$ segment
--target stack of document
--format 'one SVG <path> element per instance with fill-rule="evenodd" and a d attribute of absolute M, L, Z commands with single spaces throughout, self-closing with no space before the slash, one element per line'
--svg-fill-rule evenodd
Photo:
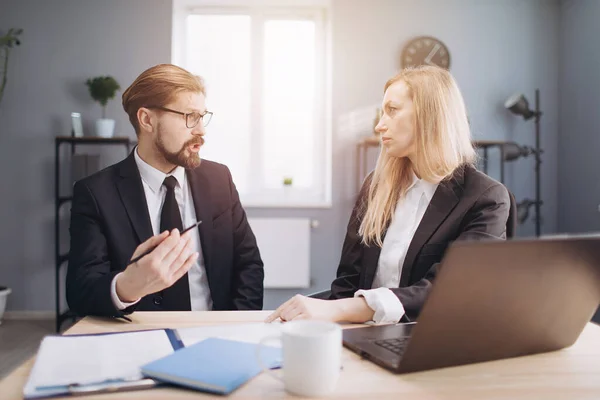
<path fill-rule="evenodd" d="M 142 367 L 173 354 L 179 350 L 211 338 L 222 338 L 245 344 L 252 343 L 256 346 L 265 337 L 276 335 L 280 332 L 280 324 L 251 323 L 189 328 L 176 330 L 172 329 L 89 335 L 49 336 L 43 339 L 33 368 L 24 389 L 24 398 L 31 399 L 70 394 L 81 394 L 150 388 L 156 386 L 159 382 L 142 374 Z M 241 343 L 228 342 L 217 352 L 206 356 L 214 358 L 221 354 L 228 358 L 232 353 L 227 348 L 232 349 Z M 280 354 L 272 352 L 266 355 L 269 367 L 279 366 Z M 252 362 L 252 371 L 248 370 L 246 380 L 260 372 Z M 240 385 L 235 384 L 214 391 L 225 393 Z M 196 388 L 210 390 L 201 386 L 196 384 Z"/>
<path fill-rule="evenodd" d="M 50 336 L 43 339 L 33 368 L 24 390 L 24 398 L 35 398 L 67 394 L 73 394 L 122 388 L 142 388 L 155 386 L 155 382 L 144 380 L 140 370 L 140 366 L 173 353 L 175 350 L 166 330 L 83 336 Z"/>

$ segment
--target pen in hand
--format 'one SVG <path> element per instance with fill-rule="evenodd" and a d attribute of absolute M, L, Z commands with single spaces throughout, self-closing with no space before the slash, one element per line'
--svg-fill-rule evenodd
<path fill-rule="evenodd" d="M 147 250 L 147 251 L 136 257 L 131 260 L 128 265 L 134 264 L 135 263 L 145 256 L 151 253 L 157 246 L 155 246 L 151 248 Z M 185 234 L 188 231 L 198 226 L 203 222 L 201 220 L 196 222 L 192 225 L 188 227 L 181 232 L 181 235 Z"/>

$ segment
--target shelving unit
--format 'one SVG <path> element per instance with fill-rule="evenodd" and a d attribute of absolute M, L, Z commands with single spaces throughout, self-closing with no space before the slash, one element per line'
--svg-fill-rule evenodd
<path fill-rule="evenodd" d="M 488 157 L 490 150 L 495 149 L 499 150 L 500 170 L 500 182 L 505 184 L 505 163 L 513 161 L 521 157 L 526 157 L 533 155 L 536 160 L 536 199 L 532 200 L 528 198 L 522 199 L 517 205 L 517 217 L 520 224 L 524 223 L 528 216 L 530 207 L 535 206 L 536 208 L 535 220 L 536 228 L 536 235 L 539 236 L 540 229 L 539 208 L 542 203 L 539 199 L 539 176 L 540 152 L 537 148 L 533 148 L 519 145 L 514 142 L 493 140 L 478 140 L 473 142 L 475 149 L 482 150 L 483 154 L 482 160 L 483 162 L 482 168 L 484 173 L 488 174 Z M 361 138 L 356 145 L 356 194 L 360 189 L 368 171 L 367 159 L 369 147 L 380 147 L 380 138 L 376 135 L 372 135 Z"/>
<path fill-rule="evenodd" d="M 61 313 L 60 294 L 60 273 L 62 265 L 68 260 L 69 256 L 68 252 L 61 254 L 60 245 L 60 211 L 62 206 L 72 201 L 72 195 L 61 195 L 60 190 L 61 185 L 60 178 L 61 165 L 60 154 L 60 149 L 63 144 L 70 145 L 71 149 L 71 155 L 75 154 L 75 149 L 77 145 L 121 145 L 126 147 L 128 156 L 132 143 L 130 139 L 126 137 L 115 137 L 111 138 L 59 136 L 55 138 L 55 294 L 56 330 L 58 333 L 63 322 L 68 319 L 75 318 L 75 315 L 69 310 Z"/>
<path fill-rule="evenodd" d="M 490 148 L 498 148 L 500 155 L 500 182 L 504 184 L 505 177 L 504 173 L 505 153 L 505 146 L 507 143 L 506 141 L 486 140 L 473 141 L 474 146 L 478 149 L 483 149 L 483 171 L 486 175 L 488 172 L 488 156 Z"/>
<path fill-rule="evenodd" d="M 357 143 L 356 154 L 356 182 L 357 192 L 358 192 L 367 173 L 367 153 L 369 148 L 381 146 L 379 136 L 373 135 L 361 138 Z M 473 141 L 473 145 L 477 148 L 483 150 L 483 172 L 487 174 L 488 166 L 488 153 L 490 148 L 498 148 L 500 152 L 500 181 L 504 184 L 504 179 L 505 147 L 510 142 L 491 140 L 479 140 Z"/>

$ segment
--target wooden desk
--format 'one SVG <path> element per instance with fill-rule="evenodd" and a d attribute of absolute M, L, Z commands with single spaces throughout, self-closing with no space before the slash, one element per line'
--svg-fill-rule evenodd
<path fill-rule="evenodd" d="M 343 353 L 343 370 L 335 393 L 327 398 L 351 398 L 370 399 L 374 398 L 433 399 L 600 399 L 600 326 L 590 323 L 574 346 L 561 351 L 505 360 L 405 375 L 395 375 L 365 360 L 361 360 L 357 355 L 345 349 Z M 140 329 L 189 327 L 193 326 L 262 321 L 270 312 L 203 312 L 137 313 L 133 314 L 134 323 L 86 318 L 68 330 L 67 334 L 109 332 L 115 332 Z M 170 399 L 207 398 L 211 395 L 185 389 L 160 388 L 151 390 L 90 396 L 84 399 Z M 266 374 L 261 374 L 232 394 L 232 398 L 288 398 L 282 384 Z M 22 391 L 33 362 L 31 358 L 0 383 L 0 397 L 4 400 L 22 398 Z"/>

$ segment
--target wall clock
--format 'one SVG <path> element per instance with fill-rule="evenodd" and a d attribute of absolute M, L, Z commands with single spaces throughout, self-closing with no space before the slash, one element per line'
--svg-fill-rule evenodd
<path fill-rule="evenodd" d="M 410 40 L 403 48 L 401 56 L 401 67 L 403 68 L 411 66 L 426 65 L 432 65 L 444 68 L 449 70 L 450 64 L 450 55 L 448 49 L 445 44 L 438 39 L 428 36 L 420 36 Z"/>

